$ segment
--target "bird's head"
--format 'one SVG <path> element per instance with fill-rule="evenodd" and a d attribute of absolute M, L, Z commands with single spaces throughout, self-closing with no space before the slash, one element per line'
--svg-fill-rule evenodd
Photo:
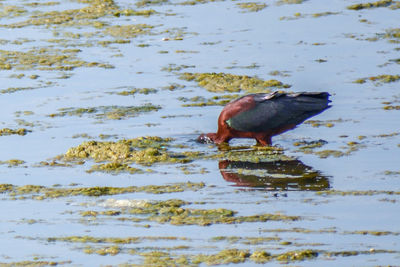
<path fill-rule="evenodd" d="M 211 144 L 215 143 L 216 135 L 216 133 L 209 133 L 207 134 L 201 134 L 197 139 L 198 142 L 206 144 Z"/>

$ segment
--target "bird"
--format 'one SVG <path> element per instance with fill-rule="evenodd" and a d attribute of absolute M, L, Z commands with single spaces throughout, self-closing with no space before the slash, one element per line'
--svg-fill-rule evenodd
<path fill-rule="evenodd" d="M 254 138 L 259 146 L 272 146 L 272 137 L 292 129 L 306 120 L 318 114 L 331 107 L 328 92 L 309 92 L 289 93 L 277 91 L 269 94 L 263 93 L 248 94 L 230 102 L 223 108 L 218 119 L 218 129 L 216 133 L 201 134 L 196 140 L 201 143 L 216 144 L 227 143 L 234 138 Z"/>

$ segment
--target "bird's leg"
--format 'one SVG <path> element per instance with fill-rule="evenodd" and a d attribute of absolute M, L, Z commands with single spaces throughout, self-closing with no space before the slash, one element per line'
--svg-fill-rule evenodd
<path fill-rule="evenodd" d="M 259 137 L 256 138 L 257 144 L 257 145 L 266 146 L 271 146 L 272 144 L 271 136 L 265 136 L 261 138 Z"/>

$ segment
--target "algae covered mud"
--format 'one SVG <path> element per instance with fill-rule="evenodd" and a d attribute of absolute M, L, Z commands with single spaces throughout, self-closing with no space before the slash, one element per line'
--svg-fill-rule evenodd
<path fill-rule="evenodd" d="M 131 1 L 120 0 L 10 1 L 0 1 L 0 95 L 2 107 L 0 118 L 0 190 L 1 196 L 0 265 L 9 266 L 71 265 L 76 266 L 191 266 L 224 265 L 369 266 L 400 265 L 399 227 L 400 175 L 400 27 L 399 23 L 400 1 L 353 1 L 282 0 L 260 1 L 155 0 Z M 231 145 L 211 146 L 196 143 L 195 139 L 201 132 L 214 132 L 221 107 L 236 97 L 255 92 L 272 92 L 276 90 L 289 92 L 308 91 L 328 91 L 332 94 L 333 107 L 294 130 L 273 138 L 274 147 L 256 147 L 253 140 L 234 140 Z"/>

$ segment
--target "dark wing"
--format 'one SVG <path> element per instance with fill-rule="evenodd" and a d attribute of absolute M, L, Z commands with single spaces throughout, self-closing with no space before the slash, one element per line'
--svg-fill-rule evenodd
<path fill-rule="evenodd" d="M 329 93 L 324 92 L 318 93 L 305 93 L 288 94 L 284 93 L 262 94 L 254 94 L 253 98 L 255 102 L 255 106 L 249 110 L 241 112 L 226 121 L 227 124 L 232 128 L 239 131 L 250 132 L 262 132 L 283 127 L 290 124 L 298 125 L 307 119 L 320 113 L 329 107 Z"/>

